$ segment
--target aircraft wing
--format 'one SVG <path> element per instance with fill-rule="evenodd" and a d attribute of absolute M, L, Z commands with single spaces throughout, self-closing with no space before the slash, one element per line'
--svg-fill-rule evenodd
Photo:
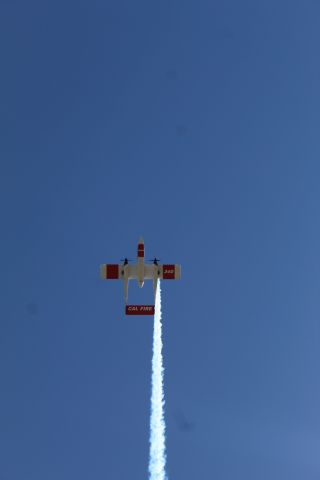
<path fill-rule="evenodd" d="M 123 279 L 125 276 L 130 279 L 134 279 L 137 278 L 137 265 L 110 264 L 102 264 L 100 267 L 101 278 L 106 279 Z"/>
<path fill-rule="evenodd" d="M 165 280 L 176 280 L 181 278 L 181 266 L 176 264 L 160 264 L 158 265 L 153 264 L 149 265 L 144 265 L 144 279 L 150 279 L 159 278 Z M 102 264 L 100 267 L 101 277 L 104 279 L 124 279 L 122 278 L 134 279 L 138 278 L 138 271 L 137 264 L 124 265 L 122 264 Z"/>
<path fill-rule="evenodd" d="M 176 280 L 181 278 L 181 266 L 176 264 L 160 264 L 156 265 L 152 264 L 150 265 L 145 265 L 144 276 L 145 279 L 152 279 L 157 278 L 167 280 L 171 279 Z"/>
<path fill-rule="evenodd" d="M 164 264 L 159 266 L 161 267 L 160 271 L 160 278 L 164 280 L 177 280 L 181 278 L 181 266 L 177 264 Z"/>
<path fill-rule="evenodd" d="M 100 270 L 101 278 L 104 279 L 111 279 L 113 280 L 121 278 L 121 269 L 122 265 L 116 264 L 101 264 L 100 266 Z"/>

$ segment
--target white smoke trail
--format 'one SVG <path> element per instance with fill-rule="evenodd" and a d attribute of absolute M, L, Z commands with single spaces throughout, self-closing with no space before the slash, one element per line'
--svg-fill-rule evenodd
<path fill-rule="evenodd" d="M 149 468 L 150 480 L 166 480 L 165 464 L 166 462 L 165 445 L 165 432 L 164 409 L 163 375 L 164 371 L 163 367 L 162 350 L 162 335 L 161 312 L 161 300 L 160 281 L 158 281 L 156 296 L 154 322 L 153 345 L 152 372 L 151 414 L 150 423 L 150 445 Z"/>

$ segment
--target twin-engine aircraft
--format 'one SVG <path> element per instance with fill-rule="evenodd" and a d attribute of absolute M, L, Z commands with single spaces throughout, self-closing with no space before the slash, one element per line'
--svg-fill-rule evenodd
<path fill-rule="evenodd" d="M 154 315 L 154 305 L 127 305 L 128 297 L 128 283 L 130 279 L 136 279 L 140 288 L 142 288 L 145 280 L 152 280 L 153 282 L 154 299 L 155 299 L 158 279 L 169 280 L 176 280 L 181 278 L 181 266 L 176 264 L 160 264 L 157 258 L 154 259 L 151 264 L 145 264 L 144 243 L 143 238 L 140 238 L 138 243 L 137 256 L 137 262 L 134 264 L 130 264 L 127 258 L 124 259 L 122 264 L 102 264 L 100 268 L 102 279 L 115 280 L 119 279 L 124 281 L 124 292 L 126 307 L 126 315 Z"/>

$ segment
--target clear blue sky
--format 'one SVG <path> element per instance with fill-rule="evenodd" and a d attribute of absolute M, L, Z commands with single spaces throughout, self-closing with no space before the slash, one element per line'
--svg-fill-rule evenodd
<path fill-rule="evenodd" d="M 319 316 L 320 256 L 319 190 L 320 64 L 320 4 L 315 1 L 187 1 L 141 2 L 3 0 L 0 9 L 0 216 L 1 220 L 0 341 L 0 480 L 136 480 L 147 479 L 152 325 L 151 318 L 124 318 L 123 285 L 99 280 L 99 264 L 135 256 L 138 237 L 144 235 L 147 255 L 182 264 L 182 281 L 163 284 L 163 304 L 168 471 L 171 480 L 284 480 L 314 480 L 320 476 L 320 337 Z M 151 299 L 151 284 L 142 291 L 132 284 L 128 295 L 131 302 Z"/>

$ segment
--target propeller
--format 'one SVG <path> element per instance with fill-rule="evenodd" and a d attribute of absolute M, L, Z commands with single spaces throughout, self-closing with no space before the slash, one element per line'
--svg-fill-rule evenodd
<path fill-rule="evenodd" d="M 124 259 L 120 259 L 120 261 L 124 263 L 124 265 L 128 264 L 129 261 L 133 261 L 132 260 L 125 257 Z"/>
<path fill-rule="evenodd" d="M 160 261 L 161 260 L 155 257 L 156 258 L 148 260 L 149 263 L 155 263 L 153 264 L 158 265 L 158 261 L 159 263 Z"/>

